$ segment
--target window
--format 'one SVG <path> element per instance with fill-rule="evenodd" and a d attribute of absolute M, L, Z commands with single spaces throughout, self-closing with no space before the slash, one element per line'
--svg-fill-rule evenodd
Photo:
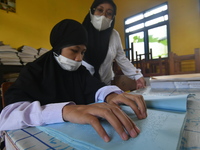
<path fill-rule="evenodd" d="M 165 3 L 160 5 L 140 13 L 130 17 L 126 18 L 124 22 L 125 26 L 125 33 L 126 47 L 129 48 L 131 47 L 131 43 L 133 43 L 134 55 L 134 60 L 136 60 L 135 54 L 136 50 L 138 54 L 141 54 L 148 53 L 151 48 L 152 50 L 152 55 L 153 59 L 157 59 L 160 55 L 163 58 L 168 57 L 169 47 L 169 31 L 168 10 L 168 5 L 169 4 Z M 148 59 L 148 56 L 145 58 Z M 145 57 L 144 55 L 143 58 Z M 132 62 L 132 57 L 131 60 Z"/>

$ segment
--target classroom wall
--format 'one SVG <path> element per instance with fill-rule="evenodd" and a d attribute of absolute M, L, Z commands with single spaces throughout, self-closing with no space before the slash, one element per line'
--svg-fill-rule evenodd
<path fill-rule="evenodd" d="M 39 48 L 41 47 L 45 48 L 50 49 L 51 47 L 49 43 L 49 35 L 52 28 L 55 24 L 61 20 L 66 18 L 75 19 L 82 22 L 85 16 L 88 12 L 91 4 L 94 0 L 74 0 L 76 1 L 68 0 L 16 0 L 16 13 L 9 12 L 3 11 L 5 10 L 0 10 L 0 41 L 2 41 L 6 44 L 10 44 L 13 48 L 17 48 L 23 45 L 31 46 L 35 48 Z"/>
<path fill-rule="evenodd" d="M 6 44 L 10 44 L 12 47 L 17 48 L 23 45 L 28 45 L 37 48 L 43 47 L 49 49 L 51 48 L 49 41 L 49 35 L 50 31 L 55 24 L 59 21 L 66 18 L 70 18 L 75 19 L 81 22 L 84 18 L 88 11 L 93 1 L 94 0 L 78 0 L 74 1 L 68 0 L 27 0 L 16 1 L 16 13 L 7 12 L 3 10 L 0 10 L 0 41 L 2 41 Z M 188 54 L 193 53 L 193 49 L 200 46 L 200 8 L 199 0 L 168 0 L 169 8 L 170 34 L 171 50 L 179 54 Z M 117 6 L 117 13 L 115 27 L 119 32 L 122 39 L 123 47 L 125 47 L 124 28 L 124 19 L 147 9 L 151 8 L 164 2 L 167 0 L 143 0 L 138 1 L 128 0 L 114 0 Z"/>
<path fill-rule="evenodd" d="M 142 0 L 138 1 L 128 0 L 115 0 L 115 4 L 116 3 L 118 7 L 115 27 L 119 32 L 121 36 L 123 45 L 125 46 L 124 44 L 125 39 L 124 34 L 124 19 L 138 13 L 163 3 L 167 1 L 168 2 L 169 10 L 170 33 L 171 50 L 179 55 L 184 55 L 194 53 L 194 48 L 200 48 L 200 0 Z"/>

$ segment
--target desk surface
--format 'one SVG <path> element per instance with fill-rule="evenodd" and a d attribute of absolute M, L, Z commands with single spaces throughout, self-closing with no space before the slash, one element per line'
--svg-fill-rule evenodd
<path fill-rule="evenodd" d="M 146 95 L 144 94 L 161 95 L 171 95 L 186 94 L 184 93 L 191 94 L 195 94 L 195 96 L 190 98 L 188 98 L 187 107 L 186 121 L 184 127 L 183 133 L 182 133 L 180 149 L 182 150 L 191 149 L 200 149 L 200 89 L 162 89 L 158 90 L 152 89 L 148 87 L 148 88 L 140 90 L 134 91 L 133 93 Z M 51 136 L 50 136 L 36 128 L 25 128 L 27 129 L 16 130 L 7 132 L 9 140 L 14 146 L 21 150 L 24 149 L 35 150 L 39 150 L 37 149 L 43 150 L 50 149 L 54 150 L 61 149 L 70 150 L 74 149 L 67 144 L 62 142 Z"/>
<path fill-rule="evenodd" d="M 74 148 L 73 148 L 67 144 L 62 142 L 58 140 L 54 137 L 50 136 L 36 128 L 27 128 L 25 129 L 9 131 L 6 134 L 7 141 L 9 145 L 9 147 L 12 147 L 8 150 L 15 150 L 13 149 L 20 150 L 26 150 L 24 149 L 31 150 L 74 150 Z"/>
<path fill-rule="evenodd" d="M 183 150 L 187 150 L 200 149 L 200 89 L 151 89 L 149 86 L 148 88 L 141 90 L 133 91 L 138 94 L 143 94 L 143 95 L 147 94 L 158 95 L 171 95 L 186 94 L 184 93 L 191 94 L 195 94 L 194 97 L 192 97 L 188 98 L 187 103 L 187 109 L 186 120 L 185 124 L 183 128 L 184 128 L 181 139 L 181 144 L 180 149 Z"/>

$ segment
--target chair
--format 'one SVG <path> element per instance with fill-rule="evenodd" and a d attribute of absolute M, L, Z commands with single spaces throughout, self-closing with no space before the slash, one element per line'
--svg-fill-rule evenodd
<path fill-rule="evenodd" d="M 158 59 L 146 60 L 145 59 L 141 60 L 141 68 L 143 76 L 146 77 L 154 76 L 167 75 L 169 74 L 168 60 L 167 58 L 163 58 L 159 57 Z"/>
<path fill-rule="evenodd" d="M 128 48 L 124 49 L 125 54 L 128 59 L 129 59 L 131 63 L 134 63 L 134 56 L 133 43 L 131 43 L 131 48 Z"/>
<path fill-rule="evenodd" d="M 196 73 L 200 73 L 200 48 L 196 48 L 195 50 L 194 48 L 194 54 L 186 55 L 178 55 L 172 52 L 169 53 L 169 60 L 170 72 L 169 72 L 171 75 L 176 74 L 181 74 Z"/>
<path fill-rule="evenodd" d="M 137 68 L 141 68 L 141 60 L 145 60 L 143 59 L 148 60 L 152 60 L 153 59 L 152 54 L 152 49 L 150 49 L 148 53 L 140 54 L 139 55 L 136 50 L 136 65 Z"/>
<path fill-rule="evenodd" d="M 14 82 L 3 82 L 1 85 L 1 90 L 2 94 L 1 92 L 2 98 L 2 106 L 4 109 L 5 105 L 5 101 L 4 97 L 5 93 L 7 90 Z"/>
<path fill-rule="evenodd" d="M 154 76 L 167 75 L 169 74 L 168 60 L 167 58 L 163 58 L 159 57 L 158 59 L 153 59 L 152 54 L 153 56 L 152 51 L 152 49 L 150 49 L 149 53 L 145 54 L 137 54 L 137 51 L 136 54 L 136 62 L 138 62 L 137 68 L 141 68 L 143 76 L 146 77 Z M 142 57 L 143 55 L 143 59 Z"/>

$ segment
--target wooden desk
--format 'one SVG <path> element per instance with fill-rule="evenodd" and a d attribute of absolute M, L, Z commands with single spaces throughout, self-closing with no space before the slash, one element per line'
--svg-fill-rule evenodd
<path fill-rule="evenodd" d="M 146 94 L 146 93 L 154 95 L 170 95 L 185 94 L 183 93 L 190 94 L 195 94 L 195 96 L 190 98 L 188 98 L 188 101 L 186 119 L 185 125 L 183 125 L 184 129 L 181 138 L 180 136 L 181 143 L 180 148 L 181 150 L 192 149 L 200 149 L 200 141 L 199 143 L 200 135 L 200 131 L 199 133 L 200 125 L 200 94 L 200 90 L 198 89 L 162 89 L 158 90 L 152 89 L 149 87 L 145 88 L 147 89 L 143 89 L 135 91 L 132 93 L 141 94 Z M 54 149 L 61 149 L 72 150 L 73 148 L 68 145 L 67 144 L 60 141 L 55 138 L 48 135 L 36 128 L 26 128 L 26 129 L 10 131 L 7 132 L 8 141 L 13 145 L 19 149 L 22 150 L 27 149 L 32 150 L 36 150 L 41 149 L 39 150 Z M 163 145 L 163 148 L 167 149 L 167 145 Z M 131 146 L 129 150 L 132 150 Z M 151 147 L 149 147 L 149 150 L 151 150 Z"/>

